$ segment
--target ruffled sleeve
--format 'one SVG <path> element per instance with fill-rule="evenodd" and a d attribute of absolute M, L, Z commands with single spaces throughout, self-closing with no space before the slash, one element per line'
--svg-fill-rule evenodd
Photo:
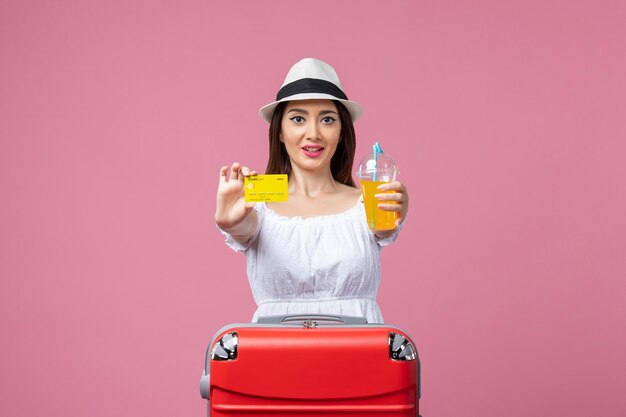
<path fill-rule="evenodd" d="M 247 242 L 241 243 L 235 240 L 232 235 L 225 231 L 220 228 L 216 225 L 218 230 L 225 238 L 225 242 L 227 246 L 228 246 L 236 252 L 245 252 L 256 239 L 258 237 L 261 227 L 263 221 L 264 213 L 262 209 L 262 204 L 256 204 L 255 209 L 257 213 L 258 220 L 257 227 L 254 233 Z"/>

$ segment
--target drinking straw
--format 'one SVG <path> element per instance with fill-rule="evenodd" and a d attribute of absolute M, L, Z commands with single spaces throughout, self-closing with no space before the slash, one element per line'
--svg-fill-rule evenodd
<path fill-rule="evenodd" d="M 376 143 L 373 146 L 374 160 L 375 162 L 374 167 L 373 180 L 377 182 L 377 161 L 378 155 L 383 153 L 383 152 L 378 142 L 374 142 Z"/>
<path fill-rule="evenodd" d="M 377 182 L 377 163 L 378 155 L 383 153 L 382 149 L 377 141 L 373 146 L 374 162 L 373 182 Z M 374 207 L 372 207 L 372 218 L 370 228 L 373 230 L 375 226 L 376 202 L 374 199 Z"/>

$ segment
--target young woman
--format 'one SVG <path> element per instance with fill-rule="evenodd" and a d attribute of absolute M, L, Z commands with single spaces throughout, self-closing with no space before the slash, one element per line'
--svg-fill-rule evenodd
<path fill-rule="evenodd" d="M 244 177 L 258 173 L 237 163 L 221 168 L 217 194 L 216 223 L 231 248 L 246 253 L 248 276 L 258 308 L 252 321 L 261 316 L 312 313 L 337 314 L 365 317 L 370 323 L 383 323 L 383 318 L 376 301 L 380 278 L 380 250 L 395 240 L 408 211 L 408 191 L 399 181 L 381 185 L 378 190 L 394 193 L 377 194 L 380 209 L 398 212 L 396 228 L 390 231 L 371 231 L 367 225 L 360 189 L 356 187 L 351 175 L 356 143 L 353 122 L 361 114 L 361 106 L 346 97 L 336 73 L 327 63 L 307 57 L 295 64 L 290 70 L 274 102 L 262 107 L 259 114 L 269 122 L 270 154 L 266 174 L 288 174 L 288 201 L 279 203 L 246 203 L 244 196 Z"/>

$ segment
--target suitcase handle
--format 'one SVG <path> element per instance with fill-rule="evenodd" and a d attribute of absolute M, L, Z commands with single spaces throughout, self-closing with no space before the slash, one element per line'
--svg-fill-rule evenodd
<path fill-rule="evenodd" d="M 300 324 L 308 322 L 315 322 L 318 324 L 317 322 L 331 322 L 332 324 L 351 325 L 358 325 L 367 324 L 367 319 L 364 317 L 337 315 L 315 314 L 293 314 L 291 315 L 263 316 L 258 318 L 257 323 L 262 324 Z"/>

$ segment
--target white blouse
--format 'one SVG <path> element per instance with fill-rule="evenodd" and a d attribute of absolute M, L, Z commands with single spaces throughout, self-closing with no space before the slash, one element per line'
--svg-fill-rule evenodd
<path fill-rule="evenodd" d="M 309 218 L 281 216 L 267 207 L 264 203 L 257 203 L 255 207 L 258 217 L 258 226 L 256 232 L 246 244 L 237 243 L 227 232 L 219 230 L 225 235 L 227 245 L 237 252 L 245 252 L 247 261 L 247 272 L 253 295 L 258 307 L 251 321 L 256 322 L 260 316 L 295 314 L 334 314 L 365 317 L 369 323 L 383 323 L 383 318 L 376 300 L 381 275 L 380 252 L 383 247 L 395 241 L 401 228 L 400 226 L 389 238 L 379 239 L 369 230 L 365 219 L 364 206 L 360 200 L 354 207 L 342 213 Z"/>

